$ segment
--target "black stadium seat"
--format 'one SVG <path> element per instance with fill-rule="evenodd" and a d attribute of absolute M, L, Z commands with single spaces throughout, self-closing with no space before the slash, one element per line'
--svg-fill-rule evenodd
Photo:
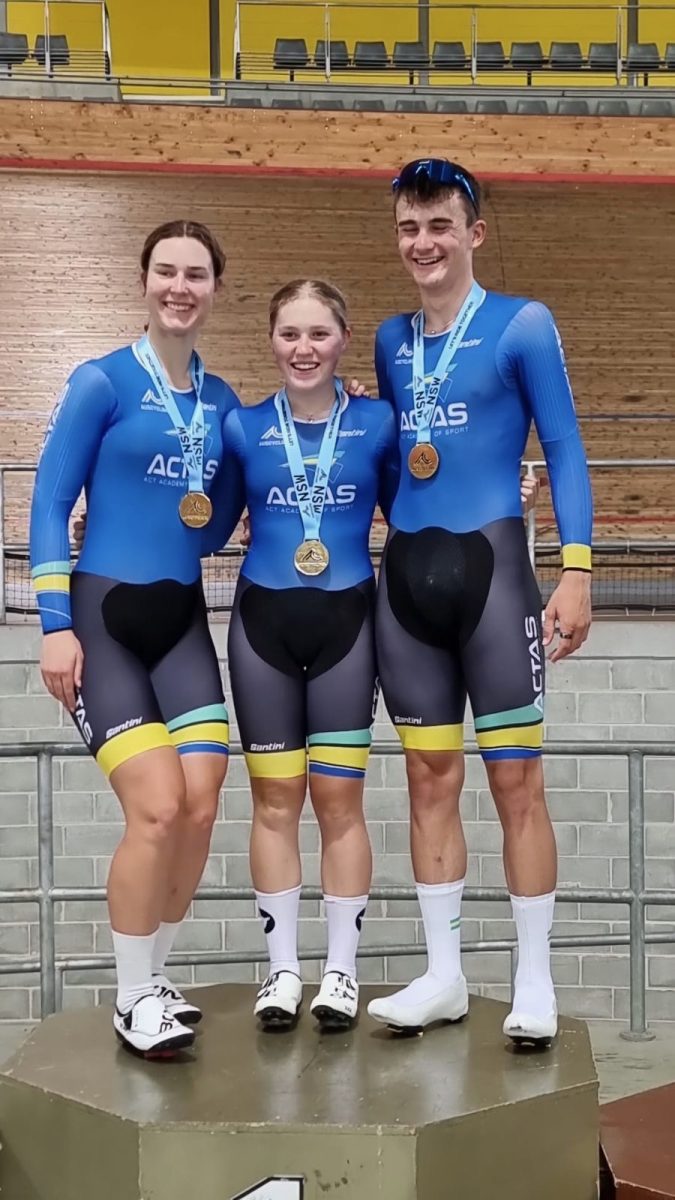
<path fill-rule="evenodd" d="M 346 41 L 343 40 L 329 41 L 330 61 L 330 69 L 343 69 L 349 67 L 349 55 Z M 325 70 L 326 58 L 326 41 L 322 39 L 316 42 L 314 57 L 315 64 L 323 70 Z"/>
<path fill-rule="evenodd" d="M 432 57 L 432 67 L 439 70 L 452 71 L 464 69 L 468 62 L 467 56 L 463 42 L 456 41 L 452 42 L 436 41 L 433 48 Z"/>
<path fill-rule="evenodd" d="M 305 39 L 294 39 L 276 38 L 273 59 L 275 69 L 288 71 L 291 79 L 294 79 L 294 71 L 307 66 L 309 57 Z"/>
<path fill-rule="evenodd" d="M 664 64 L 668 70 L 675 70 L 675 42 L 669 42 L 666 46 L 664 58 Z"/>
<path fill-rule="evenodd" d="M 511 66 L 515 69 L 519 69 L 527 71 L 543 68 L 543 52 L 540 42 L 515 42 L 511 44 L 510 59 Z"/>
<path fill-rule="evenodd" d="M 639 114 L 642 117 L 652 117 L 656 118 L 673 116 L 673 106 L 670 100 L 663 100 L 656 99 L 641 101 L 640 105 Z"/>
<path fill-rule="evenodd" d="M 393 65 L 410 71 L 423 69 L 429 66 L 429 59 L 422 42 L 395 42 L 392 59 Z"/>
<path fill-rule="evenodd" d="M 312 109 L 317 110 L 340 110 L 344 111 L 345 106 L 342 99 L 324 98 L 326 99 L 315 99 L 312 103 Z"/>
<path fill-rule="evenodd" d="M 26 61 L 29 55 L 28 38 L 26 34 L 16 33 L 0 32 L 0 64 L 7 66 L 11 69 L 12 65 L 18 65 Z"/>
<path fill-rule="evenodd" d="M 657 44 L 653 43 L 629 43 L 626 65 L 628 72 L 638 72 L 643 75 L 645 85 L 647 85 L 649 72 L 658 71 L 661 65 L 660 55 Z"/>
<path fill-rule="evenodd" d="M 386 69 L 389 63 L 389 58 L 384 41 L 356 41 L 354 51 L 354 66 L 360 70 L 379 70 Z"/>
<path fill-rule="evenodd" d="M 230 107 L 247 108 L 259 108 L 263 107 L 261 97 L 235 96 L 230 99 Z"/>
<path fill-rule="evenodd" d="M 422 99 L 397 99 L 393 110 L 398 112 L 419 113 L 424 113 L 428 112 L 426 101 Z"/>
<path fill-rule="evenodd" d="M 516 114 L 521 115 L 548 115 L 548 106 L 545 100 L 541 99 L 519 99 L 516 105 Z"/>
<path fill-rule="evenodd" d="M 69 64 L 70 58 L 67 36 L 63 35 L 50 34 L 49 42 L 50 66 L 65 66 Z M 45 45 L 45 36 L 41 34 L 36 36 L 34 55 L 40 66 L 45 66 L 46 62 Z"/>
<path fill-rule="evenodd" d="M 466 101 L 462 99 L 454 100 L 440 100 L 436 102 L 435 109 L 436 113 L 457 114 L 464 114 L 468 112 L 468 106 Z"/>
<path fill-rule="evenodd" d="M 617 66 L 617 45 L 613 42 L 592 42 L 589 47 L 589 54 L 588 59 L 589 67 L 594 71 L 612 71 L 616 72 Z"/>
<path fill-rule="evenodd" d="M 627 101 L 623 100 L 611 100 L 598 100 L 597 111 L 597 116 L 612 117 L 630 116 L 630 111 Z"/>
<path fill-rule="evenodd" d="M 583 62 L 583 57 L 580 44 L 576 42 L 551 42 L 549 53 L 549 63 L 551 68 L 558 71 L 577 70 L 581 69 Z"/>
<path fill-rule="evenodd" d="M 274 98 L 270 106 L 275 109 L 285 109 L 302 110 L 304 107 L 302 100 L 295 98 L 283 99 L 285 98 Z"/>
<path fill-rule="evenodd" d="M 557 115 L 578 116 L 589 116 L 589 107 L 588 102 L 584 99 L 561 99 L 557 101 L 556 112 Z"/>
<path fill-rule="evenodd" d="M 486 98 L 477 100 L 475 112 L 478 114 L 502 115 L 507 113 L 508 109 L 506 101 L 502 99 L 490 99 Z"/>
<path fill-rule="evenodd" d="M 482 42 L 478 41 L 476 48 L 476 58 L 479 69 L 494 70 L 502 69 L 505 65 L 505 55 L 502 43 L 501 41 L 488 41 Z"/>

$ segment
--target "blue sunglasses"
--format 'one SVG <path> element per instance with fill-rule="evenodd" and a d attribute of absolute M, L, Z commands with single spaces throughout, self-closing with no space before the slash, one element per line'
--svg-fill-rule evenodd
<path fill-rule="evenodd" d="M 415 188 L 421 179 L 425 179 L 434 184 L 450 187 L 457 187 L 467 196 L 477 213 L 478 205 L 474 190 L 464 172 L 448 159 L 433 159 L 416 160 L 405 165 L 401 170 L 399 174 L 392 182 L 392 192 L 397 193 L 400 189 Z"/>

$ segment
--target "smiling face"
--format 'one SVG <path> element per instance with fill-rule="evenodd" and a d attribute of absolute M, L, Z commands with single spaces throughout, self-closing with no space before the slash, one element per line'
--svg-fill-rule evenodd
<path fill-rule="evenodd" d="M 205 245 L 192 237 L 170 237 L 159 241 L 153 249 L 143 280 L 151 327 L 170 335 L 196 334 L 207 318 L 213 305 L 217 285 L 210 252 Z"/>
<path fill-rule="evenodd" d="M 337 371 L 339 360 L 349 341 L 350 331 L 344 328 L 331 308 L 308 289 L 279 306 L 271 333 L 272 349 L 285 386 L 296 395 L 323 393 L 332 387 L 333 378 Z"/>
<path fill-rule="evenodd" d="M 458 279 L 471 272 L 473 251 L 484 241 L 485 223 L 481 220 L 468 220 L 466 205 L 459 192 L 455 191 L 440 198 L 422 202 L 403 195 L 396 203 L 395 218 L 399 252 L 405 267 L 422 291 L 444 292 Z"/>

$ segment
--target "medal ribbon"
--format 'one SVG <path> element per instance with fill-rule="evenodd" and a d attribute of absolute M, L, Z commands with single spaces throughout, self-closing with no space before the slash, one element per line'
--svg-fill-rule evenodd
<path fill-rule="evenodd" d="M 194 351 L 190 363 L 190 375 L 196 398 L 194 412 L 189 427 L 185 424 L 159 359 L 146 334 L 134 347 L 137 357 L 150 377 L 158 397 L 171 420 L 177 433 L 188 476 L 188 491 L 204 493 L 203 472 L 205 429 L 204 413 L 201 397 L 204 380 L 204 366 L 198 354 Z"/>
<path fill-rule="evenodd" d="M 290 405 L 284 388 L 273 398 L 280 423 L 280 428 L 304 529 L 305 540 L 319 540 L 320 528 L 334 453 L 337 442 L 344 397 L 344 390 L 340 381 L 335 379 L 336 398 L 325 428 L 318 456 L 313 483 L 310 488 Z"/>
<path fill-rule="evenodd" d="M 475 280 L 448 335 L 430 383 L 426 382 L 424 364 L 424 318 L 422 309 L 412 319 L 414 336 L 412 369 L 413 377 L 414 410 L 416 421 L 416 444 L 431 442 L 431 425 L 440 390 L 452 361 L 468 329 L 470 323 L 485 299 L 486 292 Z"/>

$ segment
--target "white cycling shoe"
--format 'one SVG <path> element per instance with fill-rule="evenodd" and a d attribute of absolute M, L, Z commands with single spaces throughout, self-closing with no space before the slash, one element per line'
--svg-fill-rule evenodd
<path fill-rule="evenodd" d="M 358 1015 L 359 986 L 357 980 L 345 973 L 338 971 L 330 971 L 323 974 L 320 990 L 311 1002 L 310 1011 L 316 1018 L 322 1029 L 346 1029 L 352 1027 Z"/>
<path fill-rule="evenodd" d="M 158 995 L 149 994 L 139 999 L 126 1014 L 122 1013 L 116 1007 L 113 1014 L 113 1024 L 117 1036 L 125 1048 L 148 1059 L 161 1058 L 173 1058 L 179 1051 L 192 1045 L 195 1037 L 194 1031 L 185 1027 L 168 1011 Z"/>
<path fill-rule="evenodd" d="M 530 1045 L 540 1048 L 548 1047 L 557 1035 L 557 1009 L 554 1000 L 552 1008 L 546 1016 L 533 1016 L 515 1006 L 504 1022 L 503 1027 L 503 1033 L 507 1036 L 517 1045 Z"/>
<path fill-rule="evenodd" d="M 398 998 L 401 993 L 373 1000 L 368 1004 L 367 1013 L 377 1021 L 388 1026 L 394 1031 L 419 1032 L 429 1025 L 439 1022 L 454 1022 L 462 1020 L 467 1014 L 469 1009 L 469 1000 L 466 980 L 463 975 L 454 983 L 443 987 L 427 999 L 416 1004 L 402 1004 Z"/>
<path fill-rule="evenodd" d="M 169 1013 L 184 1025 L 197 1025 L 202 1019 L 203 1013 L 197 1006 L 188 1001 L 182 993 L 164 974 L 153 976 L 154 988 L 154 993 L 162 1002 Z"/>
<path fill-rule="evenodd" d="M 296 973 L 282 970 L 269 975 L 259 991 L 254 1008 L 254 1015 L 260 1018 L 262 1025 L 266 1028 L 288 1028 L 296 1023 L 302 999 L 302 982 Z"/>

